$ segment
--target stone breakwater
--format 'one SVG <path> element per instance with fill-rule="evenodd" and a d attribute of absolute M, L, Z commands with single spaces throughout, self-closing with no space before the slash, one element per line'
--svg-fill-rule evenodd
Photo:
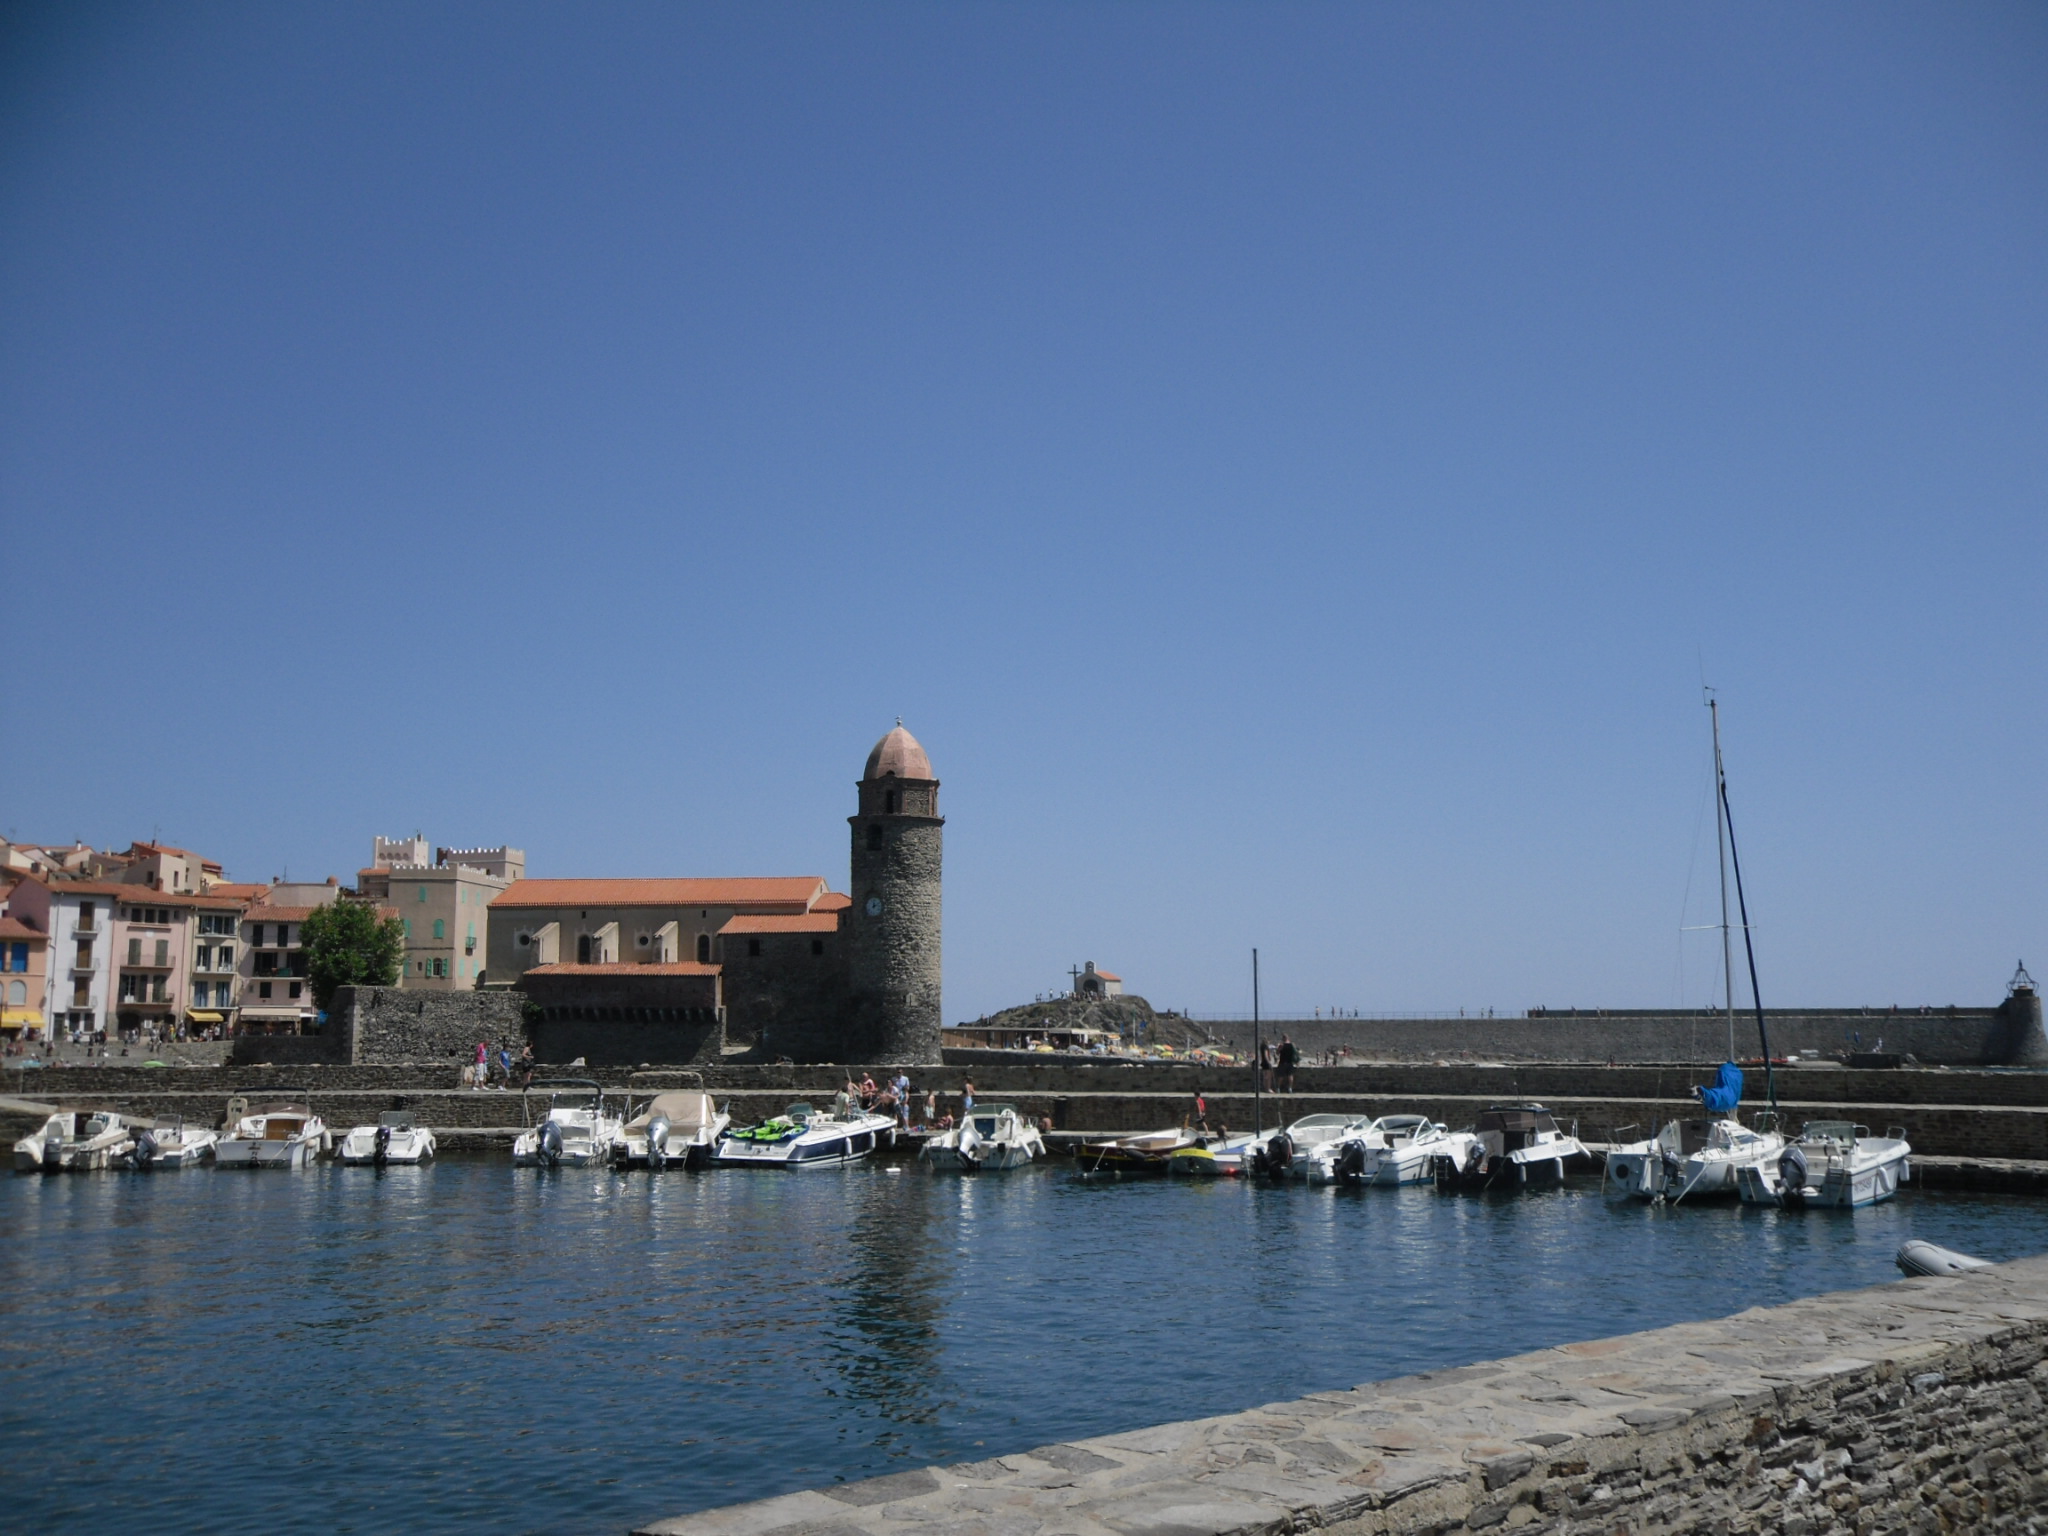
<path fill-rule="evenodd" d="M 405 1107 L 437 1131 L 503 1138 L 546 1108 L 545 1094 L 459 1090 L 454 1063 L 155 1069 L 111 1067 L 0 1073 L 0 1092 L 75 1108 L 107 1104 L 133 1112 L 216 1125 L 231 1093 L 258 1099 L 303 1089 L 331 1126 L 371 1123 L 382 1109 Z M 1296 1093 L 1267 1096 L 1260 1110 L 1268 1127 L 1312 1113 L 1422 1113 L 1461 1129 L 1491 1103 L 1540 1099 L 1592 1141 L 1628 1140 L 1678 1113 L 1693 1114 L 1686 1087 L 1700 1076 L 1692 1068 L 1376 1065 L 1301 1070 Z M 1921 1157 L 2048 1162 L 2048 1073 L 1931 1070 L 1870 1071 L 1830 1068 L 1781 1073 L 1782 1119 L 1794 1130 L 1807 1119 L 1851 1119 L 1880 1131 L 1901 1127 Z M 1130 1133 L 1183 1123 L 1198 1086 L 1206 1095 L 1211 1127 L 1250 1128 L 1254 1114 L 1248 1071 L 1038 1059 L 914 1071 L 916 1092 L 941 1092 L 949 1109 L 969 1076 L 983 1101 L 1004 1100 L 1072 1135 Z M 642 1097 L 669 1087 L 704 1086 L 744 1124 L 781 1112 L 793 1100 L 828 1103 L 844 1079 L 838 1068 L 724 1065 L 702 1069 L 555 1069 Z"/>
<path fill-rule="evenodd" d="M 1945 1279 L 1907 1281 L 1309 1397 L 1238 1413 L 1024 1451 L 964 1465 L 923 1469 L 653 1522 L 639 1536 L 1230 1536 L 1320 1530 L 1378 1536 L 1501 1530 L 1576 1536 L 1622 1532 L 1783 1532 L 1792 1535 L 2048 1530 L 2048 1256 Z"/>

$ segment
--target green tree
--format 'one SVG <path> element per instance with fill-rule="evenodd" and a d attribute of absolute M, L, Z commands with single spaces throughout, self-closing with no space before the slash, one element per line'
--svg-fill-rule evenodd
<path fill-rule="evenodd" d="M 389 986 L 397 984 L 403 971 L 404 929 L 398 917 L 379 918 L 374 907 L 341 900 L 312 910 L 302 924 L 302 951 L 316 1006 L 327 1010 L 338 987 L 353 985 Z"/>

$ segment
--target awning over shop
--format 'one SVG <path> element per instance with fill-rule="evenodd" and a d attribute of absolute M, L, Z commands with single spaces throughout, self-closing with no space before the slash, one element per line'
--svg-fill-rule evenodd
<path fill-rule="evenodd" d="M 187 1017 L 189 1022 L 204 1024 L 218 1024 L 225 1021 L 225 1016 L 221 1012 L 208 1010 L 188 1010 Z"/>
<path fill-rule="evenodd" d="M 44 1022 L 41 1014 L 38 1010 L 9 1008 L 0 1011 L 0 1027 L 9 1028 L 20 1028 L 30 1026 L 41 1026 Z"/>
<path fill-rule="evenodd" d="M 244 1007 L 240 1011 L 239 1016 L 242 1021 L 295 1021 L 312 1016 L 297 1009 L 267 1009 Z"/>

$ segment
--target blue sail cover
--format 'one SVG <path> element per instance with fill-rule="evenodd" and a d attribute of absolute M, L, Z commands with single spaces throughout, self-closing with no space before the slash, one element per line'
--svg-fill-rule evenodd
<path fill-rule="evenodd" d="M 1718 1070 L 1715 1086 L 1697 1089 L 1701 1103 L 1711 1114 L 1724 1115 L 1733 1113 L 1740 1101 L 1743 1087 L 1743 1075 L 1739 1067 L 1732 1062 L 1723 1062 Z"/>

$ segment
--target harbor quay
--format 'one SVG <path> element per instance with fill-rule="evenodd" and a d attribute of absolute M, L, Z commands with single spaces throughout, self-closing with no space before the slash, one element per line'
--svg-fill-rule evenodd
<path fill-rule="evenodd" d="M 1409 1377 L 967 1463 L 923 1468 L 650 1522 L 636 1536 L 1247 1536 L 1319 1530 L 1342 1536 L 1417 1536 L 1499 1529 L 1574 1536 L 1671 1531 L 1829 1536 L 1883 1532 L 2040 1531 L 2048 1506 L 2048 1257 L 2035 1257 L 1948 1278 L 1908 1280 Z"/>
<path fill-rule="evenodd" d="M 1592 1144 L 1639 1138 L 1686 1109 L 1702 1069 L 1696 1065 L 1630 1066 L 1384 1062 L 1298 1069 L 1293 1092 L 1255 1095 L 1250 1067 L 1095 1060 L 1014 1053 L 949 1051 L 947 1064 L 910 1069 L 915 1126 L 928 1094 L 950 1113 L 970 1080 L 979 1100 L 1008 1102 L 1050 1131 L 1053 1148 L 1082 1137 L 1152 1131 L 1189 1122 L 1201 1094 L 1211 1129 L 1251 1130 L 1255 1117 L 1269 1129 L 1312 1113 L 1417 1113 L 1462 1128 L 1493 1103 L 1542 1102 Z M 251 1103 L 302 1090 L 330 1127 L 373 1123 L 383 1110 L 408 1109 L 451 1150 L 507 1142 L 546 1110 L 548 1081 L 579 1078 L 640 1099 L 665 1090 L 702 1087 L 744 1125 L 779 1114 L 793 1102 L 829 1103 L 856 1067 L 732 1063 L 700 1067 L 540 1067 L 533 1090 L 458 1087 L 458 1069 L 438 1060 L 413 1063 L 156 1068 L 110 1065 L 0 1072 L 0 1093 L 61 1108 L 110 1107 L 138 1115 L 217 1125 L 231 1096 Z M 2048 1164 L 2048 1073 L 1960 1069 L 1866 1069 L 1818 1065 L 1779 1070 L 1779 1118 L 1791 1130 L 1808 1120 L 1850 1120 L 1881 1131 L 1904 1129 L 1918 1165 L 1966 1162 L 1985 1171 L 1985 1189 L 2031 1188 L 2024 1164 Z"/>

